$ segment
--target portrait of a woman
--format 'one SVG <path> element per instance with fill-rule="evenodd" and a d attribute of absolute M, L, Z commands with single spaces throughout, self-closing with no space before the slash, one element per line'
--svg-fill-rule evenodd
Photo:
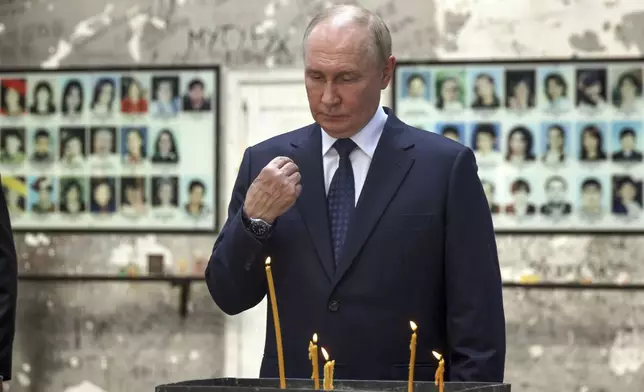
<path fill-rule="evenodd" d="M 523 111 L 534 107 L 535 89 L 534 87 L 535 83 L 534 71 L 508 71 L 506 74 L 506 95 L 507 99 L 506 106 L 509 109 L 519 111 Z"/>
<path fill-rule="evenodd" d="M 95 116 L 106 116 L 112 113 L 114 100 L 116 95 L 116 88 L 115 83 L 112 79 L 106 78 L 102 78 L 97 81 L 93 89 L 92 98 L 90 109 Z"/>
<path fill-rule="evenodd" d="M 513 200 L 512 203 L 508 204 L 505 209 L 506 214 L 519 217 L 534 215 L 536 211 L 535 203 L 534 205 L 530 200 L 530 195 L 531 191 L 530 186 L 525 179 L 517 179 L 511 184 L 510 191 Z"/>
<path fill-rule="evenodd" d="M 7 116 L 19 116 L 24 114 L 26 109 L 26 80 L 22 79 L 3 79 L 0 84 L 2 98 L 1 100 L 0 113 Z"/>
<path fill-rule="evenodd" d="M 551 112 L 558 113 L 568 110 L 571 104 L 568 95 L 568 84 L 563 76 L 560 73 L 552 72 L 545 76 L 543 83 L 544 93 L 546 100 L 546 109 Z"/>
<path fill-rule="evenodd" d="M 91 201 L 90 208 L 91 212 L 100 215 L 104 215 L 114 213 L 116 204 L 114 196 L 115 192 L 115 183 L 113 178 L 103 178 L 99 177 L 91 179 Z"/>
<path fill-rule="evenodd" d="M 192 180 L 188 186 L 188 201 L 185 205 L 184 208 L 187 214 L 191 217 L 195 218 L 199 218 L 210 213 L 210 209 L 208 207 L 204 202 L 204 197 L 206 193 L 206 189 L 205 185 L 202 181 L 198 180 Z"/>
<path fill-rule="evenodd" d="M 175 138 L 172 132 L 168 129 L 163 129 L 157 136 L 154 145 L 154 151 L 151 159 L 153 163 L 177 163 L 179 160 Z"/>
<path fill-rule="evenodd" d="M 496 109 L 500 107 L 501 101 L 498 95 L 494 78 L 490 74 L 482 73 L 476 76 L 474 83 L 474 99 L 471 106 L 474 109 Z"/>
<path fill-rule="evenodd" d="M 564 162 L 565 158 L 565 131 L 562 125 L 552 124 L 546 128 L 546 140 L 545 151 L 542 159 L 544 163 L 552 165 L 558 164 Z"/>
<path fill-rule="evenodd" d="M 146 96 L 147 92 L 139 81 L 130 77 L 123 77 L 121 86 L 122 90 L 121 103 L 121 113 L 136 114 L 147 113 L 148 109 L 148 100 Z"/>
<path fill-rule="evenodd" d="M 61 180 L 60 207 L 60 212 L 66 214 L 75 215 L 86 211 L 86 205 L 83 186 L 81 184 L 80 180 L 76 179 L 69 179 L 65 180 Z"/>
<path fill-rule="evenodd" d="M 56 107 L 54 103 L 54 93 L 51 84 L 45 81 L 39 81 L 35 86 L 33 90 L 33 94 L 32 103 L 30 107 L 30 113 L 34 115 L 51 115 L 56 111 Z"/>
<path fill-rule="evenodd" d="M 76 116 L 82 114 L 83 110 L 83 101 L 84 93 L 82 84 L 79 79 L 73 79 L 68 81 L 63 89 L 61 107 L 62 114 L 68 116 Z"/>
<path fill-rule="evenodd" d="M 507 143 L 508 146 L 506 156 L 506 161 L 516 164 L 533 161 L 536 159 L 533 151 L 534 147 L 533 136 L 529 129 L 524 126 L 516 126 L 509 133 Z"/>
<path fill-rule="evenodd" d="M 127 164 L 134 165 L 141 164 L 146 157 L 146 145 L 145 141 L 146 131 L 145 129 L 129 128 L 124 128 L 122 134 L 124 143 L 125 143 L 123 150 L 123 162 Z"/>
<path fill-rule="evenodd" d="M 631 70 L 620 75 L 613 89 L 613 105 L 619 110 L 624 113 L 633 113 L 641 111 L 644 107 L 642 100 L 642 74 L 641 70 Z"/>
<path fill-rule="evenodd" d="M 600 129 L 597 125 L 591 124 L 584 127 L 581 132 L 581 136 L 580 161 L 601 161 L 606 159 L 606 154 L 604 150 L 603 139 L 602 133 Z"/>
<path fill-rule="evenodd" d="M 462 100 L 463 100 L 463 91 L 459 78 L 454 76 L 448 76 L 441 79 L 437 80 L 437 95 L 436 108 L 440 110 L 449 111 L 461 111 L 464 107 Z"/>
<path fill-rule="evenodd" d="M 601 110 L 605 108 L 607 99 L 606 92 L 606 70 L 597 69 L 595 70 L 577 70 L 577 95 L 576 104 L 580 109 L 591 110 Z"/>

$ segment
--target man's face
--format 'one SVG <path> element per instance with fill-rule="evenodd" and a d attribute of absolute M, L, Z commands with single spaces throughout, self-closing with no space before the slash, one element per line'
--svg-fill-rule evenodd
<path fill-rule="evenodd" d="M 203 198 L 204 190 L 201 186 L 196 186 L 191 190 L 190 195 L 190 199 L 191 203 L 196 205 L 201 203 Z"/>
<path fill-rule="evenodd" d="M 171 201 L 173 196 L 173 190 L 172 185 L 167 183 L 163 183 L 160 187 L 158 193 L 159 191 L 159 198 L 162 204 L 170 204 Z"/>
<path fill-rule="evenodd" d="M 189 94 L 191 100 L 196 101 L 202 100 L 204 97 L 204 91 L 202 86 L 198 84 L 196 84 L 190 89 Z"/>
<path fill-rule="evenodd" d="M 601 192 L 600 188 L 595 185 L 591 184 L 592 185 L 588 185 L 582 189 L 581 199 L 583 207 L 588 209 L 595 208 L 599 206 L 601 202 Z"/>
<path fill-rule="evenodd" d="M 633 151 L 635 147 L 635 137 L 630 134 L 627 134 L 621 138 L 621 146 L 624 151 Z"/>
<path fill-rule="evenodd" d="M 370 47 L 371 41 L 366 31 L 343 21 L 335 19 L 329 22 L 325 22 L 315 27 L 305 43 L 305 84 L 311 113 L 316 122 L 329 134 L 336 138 L 344 138 L 352 136 L 368 123 L 379 105 L 381 92 L 389 83 L 396 60 L 391 56 L 385 64 L 380 64 L 375 54 L 365 48 Z"/>
<path fill-rule="evenodd" d="M 22 144 L 20 139 L 17 137 L 12 135 L 7 137 L 6 142 L 6 152 L 10 155 L 14 155 L 18 153 Z"/>
<path fill-rule="evenodd" d="M 476 146 L 478 151 L 483 152 L 488 152 L 492 151 L 494 141 L 491 135 L 488 133 L 480 132 L 482 133 L 477 134 L 476 141 Z"/>
<path fill-rule="evenodd" d="M 529 193 L 527 191 L 524 187 L 519 187 L 513 194 L 514 201 L 518 204 L 522 204 L 528 202 L 529 197 Z"/>
<path fill-rule="evenodd" d="M 39 153 L 44 154 L 49 152 L 49 137 L 47 136 L 43 136 L 41 135 L 36 138 L 35 146 L 34 148 L 37 153 Z"/>
<path fill-rule="evenodd" d="M 564 183 L 559 180 L 553 180 L 548 183 L 546 191 L 547 197 L 549 201 L 554 202 L 561 202 L 565 200 L 566 186 Z"/>
<path fill-rule="evenodd" d="M 628 182 L 621 185 L 619 192 L 619 196 L 621 197 L 622 202 L 631 202 L 635 199 L 637 190 L 635 186 Z"/>
<path fill-rule="evenodd" d="M 50 191 L 47 187 L 43 186 L 39 188 L 39 192 L 38 193 L 40 202 L 49 202 L 50 198 Z"/>
<path fill-rule="evenodd" d="M 158 90 L 158 100 L 163 102 L 167 102 L 171 100 L 172 98 L 172 87 L 169 81 L 164 81 L 159 83 Z"/>
<path fill-rule="evenodd" d="M 414 77 L 409 83 L 409 92 L 408 92 L 410 97 L 419 98 L 424 97 L 426 88 L 426 85 L 424 80 L 418 77 Z"/>

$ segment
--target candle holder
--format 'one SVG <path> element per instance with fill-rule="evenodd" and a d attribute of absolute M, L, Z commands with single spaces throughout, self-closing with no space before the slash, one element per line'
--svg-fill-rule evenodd
<path fill-rule="evenodd" d="M 220 378 L 216 379 L 195 380 L 157 386 L 154 392 L 278 392 L 280 388 L 280 380 L 266 378 L 252 379 L 230 378 Z M 370 392 L 407 392 L 408 381 L 375 381 L 333 380 L 333 391 Z M 444 392 L 510 392 L 512 387 L 508 384 L 475 382 L 444 382 Z M 286 390 L 294 392 L 309 392 L 314 390 L 310 379 L 286 379 Z M 438 388 L 433 381 L 429 382 L 416 381 L 413 386 L 414 392 L 438 392 Z"/>

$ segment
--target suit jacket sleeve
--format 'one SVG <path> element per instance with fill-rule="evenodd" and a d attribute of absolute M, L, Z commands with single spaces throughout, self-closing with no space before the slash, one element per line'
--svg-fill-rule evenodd
<path fill-rule="evenodd" d="M 501 382 L 504 377 L 504 369 L 506 345 L 505 334 L 505 321 L 502 294 L 502 285 L 493 225 L 486 198 L 478 175 L 476 161 L 472 152 L 469 148 L 462 151 L 456 159 L 450 176 L 447 200 L 446 225 L 445 266 L 447 329 L 449 348 L 449 381 Z"/>
<path fill-rule="evenodd" d="M 228 210 L 228 217 L 216 241 L 205 273 L 207 286 L 214 301 L 226 314 L 233 315 L 240 313 L 257 305 L 263 298 L 266 292 L 266 281 L 264 263 L 266 255 L 264 244 L 253 237 L 246 229 L 242 221 L 241 212 L 248 188 L 252 182 L 251 173 L 251 149 L 247 148 L 245 152 L 234 187 Z"/>
<path fill-rule="evenodd" d="M 0 374 L 5 381 L 11 379 L 12 359 L 12 352 L 15 329 L 15 322 L 17 295 L 17 259 L 11 224 L 4 193 L 0 190 Z"/>

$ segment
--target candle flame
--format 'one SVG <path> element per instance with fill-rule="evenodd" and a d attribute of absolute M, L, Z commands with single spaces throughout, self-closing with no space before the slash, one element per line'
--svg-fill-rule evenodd
<path fill-rule="evenodd" d="M 312 340 L 313 340 L 313 343 L 317 343 L 318 339 L 317 333 L 314 333 Z"/>
<path fill-rule="evenodd" d="M 322 347 L 321 350 L 323 356 L 326 362 L 327 361 L 329 360 L 329 355 L 326 350 Z"/>
<path fill-rule="evenodd" d="M 417 326 L 415 322 L 411 321 L 410 322 L 409 321 L 410 325 L 410 326 L 413 332 L 415 332 L 417 330 Z"/>
<path fill-rule="evenodd" d="M 265 261 L 265 265 L 268 266 L 270 266 L 271 262 L 271 257 L 267 257 Z"/>
<path fill-rule="evenodd" d="M 441 360 L 442 359 L 442 355 L 439 353 L 435 351 L 432 351 L 433 356 L 438 360 Z"/>

